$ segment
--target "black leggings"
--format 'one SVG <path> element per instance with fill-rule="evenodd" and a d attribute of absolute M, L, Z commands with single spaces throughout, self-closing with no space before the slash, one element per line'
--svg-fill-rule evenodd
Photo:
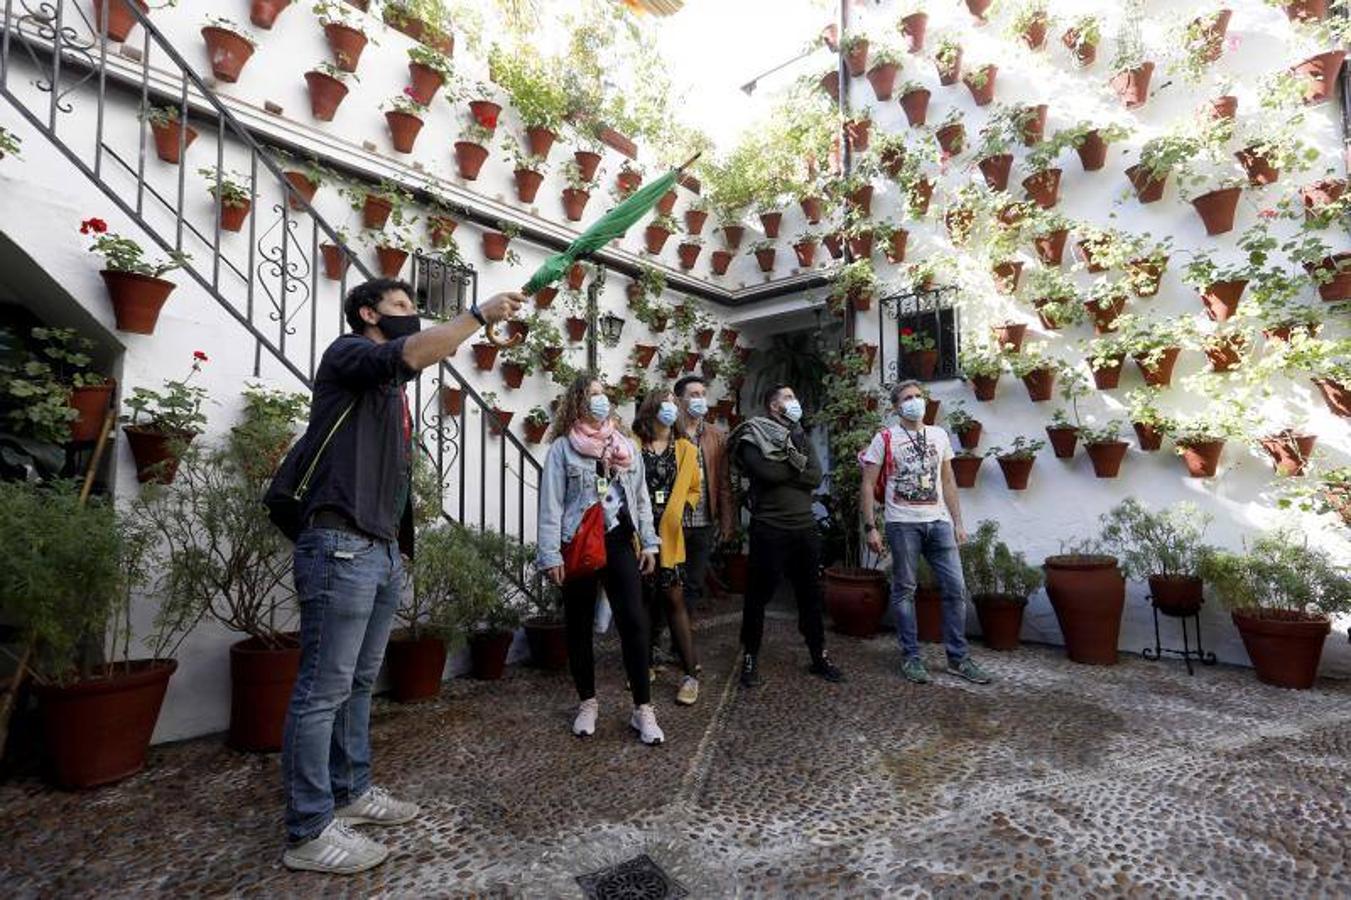
<path fill-rule="evenodd" d="M 620 638 L 623 660 L 635 706 L 650 703 L 650 675 L 649 620 L 643 604 L 638 561 L 633 548 L 633 527 L 626 522 L 619 525 L 606 535 L 606 567 L 598 572 L 566 582 L 563 587 L 563 597 L 570 669 L 579 698 L 585 700 L 595 697 L 594 649 L 593 644 L 595 607 L 598 587 L 603 583 Z"/>
<path fill-rule="evenodd" d="M 655 652 L 665 622 L 669 621 L 672 639 L 672 649 L 679 657 L 685 674 L 694 678 L 698 664 L 693 643 L 692 628 L 684 596 L 684 588 L 679 574 L 673 569 L 664 569 L 642 579 L 644 603 L 651 625 L 650 647 Z"/>

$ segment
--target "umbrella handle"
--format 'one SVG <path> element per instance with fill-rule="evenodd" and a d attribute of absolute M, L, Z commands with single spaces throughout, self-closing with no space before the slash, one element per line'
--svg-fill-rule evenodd
<path fill-rule="evenodd" d="M 499 335 L 494 329 L 494 325 L 490 324 L 484 327 L 484 331 L 486 338 L 490 343 L 499 348 L 510 348 L 519 345 L 524 339 L 524 335 L 520 333 L 510 334 L 504 338 Z"/>

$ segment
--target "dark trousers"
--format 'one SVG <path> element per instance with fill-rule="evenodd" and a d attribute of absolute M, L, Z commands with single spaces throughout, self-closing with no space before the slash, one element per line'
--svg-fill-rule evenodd
<path fill-rule="evenodd" d="M 703 597 L 710 559 L 717 535 L 717 527 L 711 524 L 706 526 L 684 528 L 686 555 L 684 575 L 684 597 L 688 613 L 692 615 L 698 601 Z"/>
<path fill-rule="evenodd" d="M 749 535 L 748 585 L 744 599 L 741 641 L 746 653 L 759 654 L 762 640 L 766 607 L 773 598 L 781 577 L 786 575 L 793 587 L 798 608 L 799 629 L 814 660 L 822 655 L 824 648 L 823 601 L 819 577 L 820 537 L 816 527 L 787 530 L 752 522 Z"/>
<path fill-rule="evenodd" d="M 595 696 L 594 651 L 593 645 L 595 608 L 598 588 L 603 583 L 620 639 L 624 665 L 635 705 L 647 704 L 650 700 L 650 676 L 649 623 L 642 596 L 638 563 L 632 543 L 633 527 L 625 522 L 606 535 L 606 566 L 597 573 L 567 581 L 562 588 L 570 669 L 579 698 L 584 701 Z"/>

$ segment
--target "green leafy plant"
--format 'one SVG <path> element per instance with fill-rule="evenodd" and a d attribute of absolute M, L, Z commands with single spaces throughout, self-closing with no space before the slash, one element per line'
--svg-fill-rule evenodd
<path fill-rule="evenodd" d="M 1129 419 L 1135 424 L 1150 427 L 1166 433 L 1172 428 L 1172 419 L 1163 412 L 1160 403 L 1162 393 L 1160 388 L 1144 387 L 1130 392 L 1126 397 Z"/>
<path fill-rule="evenodd" d="M 1008 460 L 1033 459 L 1046 446 L 1045 442 L 1039 439 L 1031 439 L 1024 436 L 1017 436 L 1009 446 L 995 446 L 986 451 L 985 456 Z"/>
<path fill-rule="evenodd" d="M 124 404 L 131 412 L 122 420 L 133 426 L 140 426 L 152 431 L 171 434 L 180 433 L 200 434 L 206 422 L 206 416 L 200 411 L 207 394 L 206 389 L 188 383 L 201 369 L 201 364 L 208 359 L 202 351 L 196 351 L 190 371 L 182 380 L 166 379 L 163 392 L 143 387 L 134 388 L 131 397 L 124 399 Z"/>
<path fill-rule="evenodd" d="M 1178 577 L 1199 577 L 1213 549 L 1202 541 L 1212 517 L 1188 502 L 1179 503 L 1159 511 L 1152 511 L 1135 498 L 1127 498 L 1100 517 L 1101 529 L 1098 538 L 1102 551 L 1117 557 L 1123 573 L 1131 579 L 1143 580 L 1151 576 Z"/>
<path fill-rule="evenodd" d="M 107 384 L 108 376 L 91 370 L 93 342 L 70 329 L 36 327 L 30 330 L 32 347 L 30 352 L 16 352 L 12 360 L 0 355 L 0 407 L 14 434 L 53 444 L 63 444 L 70 439 L 70 424 L 78 415 L 68 402 L 72 388 Z"/>
<path fill-rule="evenodd" d="M 1309 546 L 1306 539 L 1290 531 L 1277 531 L 1260 536 L 1242 553 L 1220 551 L 1210 556 L 1203 567 L 1203 577 L 1211 586 L 1216 596 L 1226 607 L 1265 617 L 1287 618 L 1292 614 L 1315 618 L 1351 612 L 1351 578 L 1345 566 L 1324 550 Z"/>
<path fill-rule="evenodd" d="M 22 139 L 10 130 L 0 126 L 0 159 L 10 156 L 17 158 L 21 158 L 20 151 Z"/>
<path fill-rule="evenodd" d="M 982 377 L 997 377 L 1002 373 L 1004 365 L 1004 357 L 999 351 L 992 349 L 973 348 L 969 350 L 963 350 L 959 355 L 959 367 L 966 378 Z"/>
<path fill-rule="evenodd" d="M 982 521 L 959 549 L 964 579 L 973 598 L 995 595 L 1025 604 L 1030 595 L 1043 585 L 1044 579 L 1043 571 L 1028 563 L 1023 553 L 1012 551 L 999 537 L 999 524 L 989 519 Z"/>
<path fill-rule="evenodd" d="M 1112 419 L 1100 425 L 1094 424 L 1079 426 L 1079 433 L 1086 446 L 1095 446 L 1119 443 L 1124 425 L 1119 419 Z"/>
<path fill-rule="evenodd" d="M 127 272 L 158 278 L 170 271 L 184 266 L 191 257 L 187 254 L 175 251 L 168 254 L 168 261 L 152 263 L 146 260 L 144 249 L 135 241 L 110 232 L 105 221 L 96 217 L 82 221 L 80 229 L 81 234 L 94 235 L 94 240 L 89 250 L 103 255 L 108 271 Z"/>

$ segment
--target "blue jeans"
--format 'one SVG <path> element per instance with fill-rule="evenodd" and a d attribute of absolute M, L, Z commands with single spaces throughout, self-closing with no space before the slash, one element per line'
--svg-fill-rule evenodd
<path fill-rule="evenodd" d="M 890 600 L 896 622 L 898 645 L 906 658 L 919 657 L 914 597 L 916 589 L 919 558 L 922 554 L 938 580 L 942 595 L 942 615 L 944 642 L 949 661 L 955 663 L 965 658 L 968 652 L 965 634 L 966 592 L 954 527 L 944 520 L 920 523 L 886 523 L 886 535 L 893 562 L 893 573 Z"/>
<path fill-rule="evenodd" d="M 288 840 L 294 845 L 314 839 L 333 819 L 334 810 L 362 795 L 370 786 L 369 718 L 372 687 L 378 675 L 404 580 L 403 562 L 396 544 L 333 529 L 308 528 L 298 536 L 294 554 L 294 575 L 300 610 L 301 661 L 285 724 L 282 759 Z"/>

